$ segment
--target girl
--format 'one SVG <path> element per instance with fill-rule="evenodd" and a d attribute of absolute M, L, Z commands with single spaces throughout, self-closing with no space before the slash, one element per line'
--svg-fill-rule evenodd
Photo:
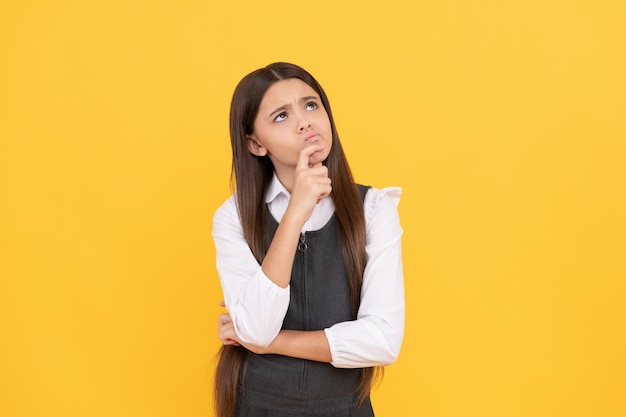
<path fill-rule="evenodd" d="M 233 162 L 234 194 L 214 213 L 213 234 L 217 256 L 217 267 L 228 313 L 219 316 L 218 331 L 222 344 L 215 379 L 215 403 L 218 417 L 269 416 L 374 416 L 369 396 L 375 370 L 396 360 L 400 350 L 404 326 L 404 294 L 401 252 L 401 228 L 396 207 L 400 194 L 399 188 L 376 189 L 355 184 L 340 143 L 327 97 L 321 86 L 307 71 L 293 64 L 275 63 L 251 73 L 242 79 L 236 88 L 231 102 L 230 127 Z"/>

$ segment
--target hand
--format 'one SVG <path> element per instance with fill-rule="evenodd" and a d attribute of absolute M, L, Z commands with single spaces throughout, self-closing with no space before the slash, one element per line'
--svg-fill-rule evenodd
<path fill-rule="evenodd" d="M 229 313 L 224 313 L 219 315 L 218 320 L 218 337 L 224 345 L 242 346 L 255 353 L 260 354 L 268 353 L 268 349 L 253 345 L 241 343 L 235 331 L 233 323 Z M 224 307 L 226 302 L 220 301 L 220 306 Z"/>
<path fill-rule="evenodd" d="M 332 192 L 331 180 L 328 176 L 328 169 L 319 161 L 311 164 L 311 157 L 314 153 L 324 150 L 324 144 L 313 143 L 300 151 L 298 160 L 295 171 L 293 188 L 291 194 L 291 199 L 287 210 L 304 223 L 311 215 L 314 208 L 322 199 L 327 197 Z"/>
<path fill-rule="evenodd" d="M 238 346 L 241 344 L 238 340 L 230 314 L 224 313 L 219 315 L 218 320 L 218 337 L 224 345 L 231 345 Z"/>

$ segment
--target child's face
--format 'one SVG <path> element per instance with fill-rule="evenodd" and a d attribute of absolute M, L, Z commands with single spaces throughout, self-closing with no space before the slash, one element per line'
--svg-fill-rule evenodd
<path fill-rule="evenodd" d="M 309 158 L 309 165 L 324 161 L 330 153 L 332 142 L 332 135 L 329 117 L 318 95 L 310 86 L 298 79 L 289 79 L 276 82 L 267 90 L 261 102 L 257 116 L 254 123 L 254 132 L 248 136 L 248 148 L 253 154 L 261 156 L 268 155 L 280 179 L 281 174 L 293 175 L 300 151 L 305 147 L 314 143 L 323 145 L 323 149 L 312 154 Z"/>

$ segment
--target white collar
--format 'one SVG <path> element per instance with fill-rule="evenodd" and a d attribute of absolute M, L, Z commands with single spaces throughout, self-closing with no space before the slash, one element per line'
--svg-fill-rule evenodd
<path fill-rule="evenodd" d="M 283 194 L 288 197 L 290 197 L 290 193 L 288 191 L 283 185 L 278 178 L 274 171 L 272 179 L 268 188 L 265 198 L 265 202 L 268 204 L 274 201 L 279 195 Z"/>

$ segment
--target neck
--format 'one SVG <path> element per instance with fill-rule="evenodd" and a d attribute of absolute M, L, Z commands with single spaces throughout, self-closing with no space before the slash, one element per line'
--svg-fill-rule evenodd
<path fill-rule="evenodd" d="M 293 188 L 294 180 L 294 172 L 293 168 L 288 170 L 283 169 L 281 170 L 275 168 L 275 172 L 278 179 L 285 189 L 291 194 Z"/>

